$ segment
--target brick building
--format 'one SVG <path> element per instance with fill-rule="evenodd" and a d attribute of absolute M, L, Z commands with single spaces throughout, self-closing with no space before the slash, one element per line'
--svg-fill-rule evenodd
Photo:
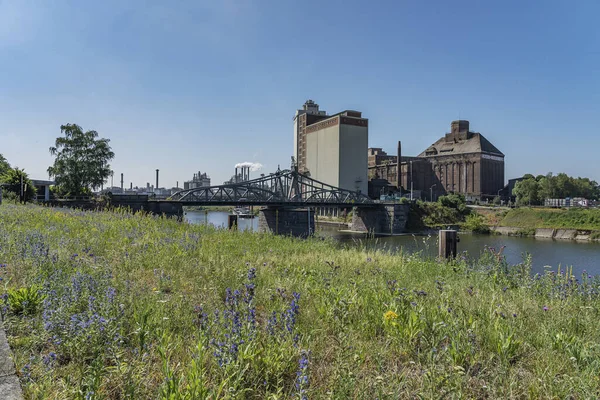
<path fill-rule="evenodd" d="M 399 141 L 397 156 L 390 156 L 377 147 L 368 150 L 370 188 L 369 193 L 376 198 L 379 193 L 399 190 L 408 191 L 421 191 L 428 199 L 432 193 L 434 198 L 447 193 L 460 193 L 472 200 L 493 197 L 504 188 L 504 154 L 480 133 L 469 131 L 469 121 L 461 120 L 451 122 L 451 130 L 416 157 L 406 157 L 401 155 L 401 145 Z"/>

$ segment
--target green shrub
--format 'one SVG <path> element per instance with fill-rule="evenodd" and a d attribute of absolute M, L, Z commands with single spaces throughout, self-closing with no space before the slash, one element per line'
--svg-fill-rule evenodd
<path fill-rule="evenodd" d="M 466 201 L 464 196 L 460 194 L 451 194 L 447 195 L 438 197 L 438 203 L 445 207 L 452 208 L 457 210 L 462 213 L 468 212 L 466 205 Z"/>
<path fill-rule="evenodd" d="M 4 202 L 11 203 L 15 204 L 19 202 L 19 198 L 18 194 L 12 191 L 3 191 L 3 197 L 2 201 Z"/>
<path fill-rule="evenodd" d="M 489 233 L 491 228 L 486 224 L 482 215 L 474 213 L 467 215 L 464 225 L 463 223 L 463 228 L 471 231 L 475 233 Z"/>
<path fill-rule="evenodd" d="M 7 300 L 10 312 L 16 315 L 34 315 L 41 307 L 44 297 L 41 292 L 41 288 L 37 285 L 33 285 L 28 287 L 24 287 L 17 289 L 10 289 L 7 294 L 8 294 Z"/>

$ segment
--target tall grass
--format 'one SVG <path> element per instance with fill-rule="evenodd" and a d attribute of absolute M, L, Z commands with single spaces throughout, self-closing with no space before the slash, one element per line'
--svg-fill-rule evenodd
<path fill-rule="evenodd" d="M 3 314 L 26 398 L 163 399 L 229 398 L 233 399 L 344 398 L 374 399 L 427 398 L 598 398 L 600 382 L 599 280 L 585 275 L 577 279 L 566 271 L 531 276 L 528 262 L 514 266 L 506 265 L 500 250 L 486 249 L 476 261 L 465 254 L 452 262 L 439 262 L 408 254 L 393 255 L 367 248 L 341 248 L 318 238 L 307 240 L 194 226 L 156 217 L 118 213 L 66 211 L 34 207 L 0 205 L 0 271 L 4 287 Z"/>
<path fill-rule="evenodd" d="M 523 208 L 511 209 L 500 221 L 500 226 L 506 226 L 528 228 L 556 228 L 590 230 L 600 231 L 600 209 L 583 209 L 579 208 L 563 209 L 535 208 Z"/>

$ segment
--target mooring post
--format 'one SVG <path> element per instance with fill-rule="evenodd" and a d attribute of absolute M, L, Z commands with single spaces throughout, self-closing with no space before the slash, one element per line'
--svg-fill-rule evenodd
<path fill-rule="evenodd" d="M 457 246 L 458 238 L 456 230 L 439 230 L 439 258 L 452 258 L 456 257 L 457 251 Z"/>
<path fill-rule="evenodd" d="M 228 228 L 231 230 L 237 230 L 238 215 L 228 215 Z"/>
<path fill-rule="evenodd" d="M 205 225 L 209 224 L 208 223 L 208 211 L 206 208 L 204 212 L 205 216 Z"/>

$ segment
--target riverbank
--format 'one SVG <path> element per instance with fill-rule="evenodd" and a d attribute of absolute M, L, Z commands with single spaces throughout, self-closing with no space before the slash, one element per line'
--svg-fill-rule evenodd
<path fill-rule="evenodd" d="M 0 272 L 5 283 L 4 317 L 8 337 L 26 398 L 276 398 L 373 398 L 388 399 L 445 396 L 472 398 L 599 397 L 600 332 L 596 327 L 600 304 L 600 280 L 584 276 L 578 281 L 563 273 L 531 276 L 527 265 L 508 266 L 499 253 L 487 250 L 479 260 L 464 257 L 448 263 L 415 255 L 336 246 L 333 242 L 316 238 L 304 240 L 247 232 L 222 230 L 137 214 L 75 211 L 0 205 Z"/>
<path fill-rule="evenodd" d="M 510 209 L 478 208 L 473 210 L 483 216 L 491 231 L 499 234 L 519 236 L 528 236 L 540 238 L 550 238 L 564 240 L 570 240 L 589 241 L 600 240 L 600 209 L 584 209 L 578 208 L 564 209 L 542 208 L 524 208 Z"/>

